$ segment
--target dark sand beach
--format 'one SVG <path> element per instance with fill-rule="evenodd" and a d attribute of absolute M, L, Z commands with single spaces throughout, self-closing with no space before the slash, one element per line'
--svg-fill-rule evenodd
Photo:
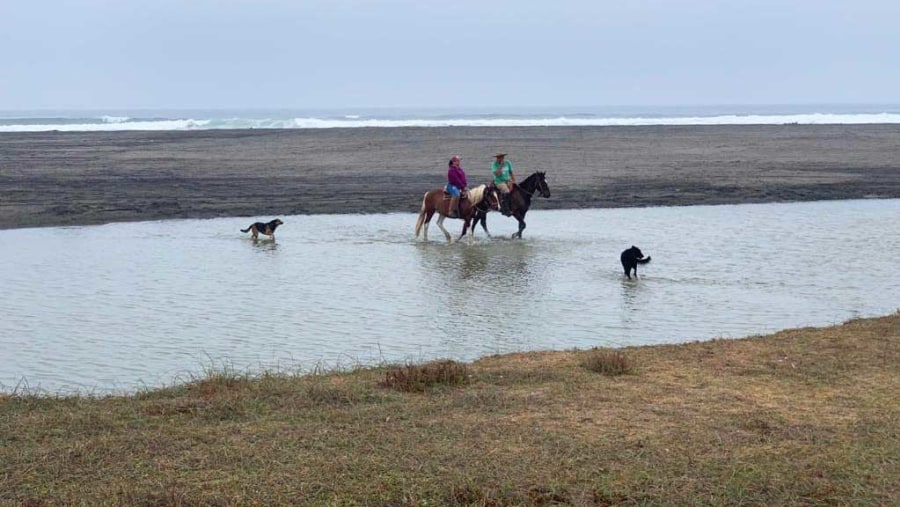
<path fill-rule="evenodd" d="M 764 125 L 740 126 L 370 128 L 287 130 L 219 130 L 154 132 L 0 133 L 0 228 L 97 224 L 123 221 L 240 216 L 262 219 L 295 214 L 417 212 L 424 191 L 444 184 L 447 161 L 452 154 L 460 154 L 471 184 L 486 182 L 494 152 L 508 152 L 520 180 L 537 170 L 546 171 L 554 197 L 535 203 L 537 209 L 687 205 L 900 197 L 900 125 Z"/>

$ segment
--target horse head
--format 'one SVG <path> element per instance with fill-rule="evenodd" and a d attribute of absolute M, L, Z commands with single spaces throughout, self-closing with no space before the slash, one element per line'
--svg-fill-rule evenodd
<path fill-rule="evenodd" d="M 491 184 L 491 185 L 487 187 L 487 200 L 488 206 L 496 211 L 500 211 L 500 193 L 498 189 L 495 185 Z"/>
<path fill-rule="evenodd" d="M 537 182 L 537 189 L 540 195 L 545 198 L 550 198 L 551 194 L 550 190 L 545 178 L 545 172 L 537 172 L 538 181 Z"/>
<path fill-rule="evenodd" d="M 499 210 L 500 206 L 500 195 L 499 191 L 495 185 L 491 184 L 489 185 L 483 184 L 470 189 L 472 205 L 482 212 L 486 212 L 490 209 Z"/>

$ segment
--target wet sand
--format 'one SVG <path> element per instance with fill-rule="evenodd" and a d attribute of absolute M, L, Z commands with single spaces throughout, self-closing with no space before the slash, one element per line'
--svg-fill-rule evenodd
<path fill-rule="evenodd" d="M 537 170 L 546 171 L 553 197 L 535 201 L 536 209 L 718 204 L 870 198 L 900 198 L 900 125 L 770 125 L 746 126 L 357 128 L 347 129 L 190 131 L 186 132 L 0 133 L 0 228 L 98 224 L 123 221 L 241 216 L 262 220 L 293 214 L 417 212 L 424 191 L 443 185 L 448 158 L 459 153 L 471 184 L 486 183 L 494 152 L 508 152 L 520 180 Z"/>

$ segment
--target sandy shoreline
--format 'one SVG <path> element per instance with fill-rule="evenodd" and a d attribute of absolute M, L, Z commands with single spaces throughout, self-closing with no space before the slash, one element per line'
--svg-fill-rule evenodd
<path fill-rule="evenodd" d="M 509 153 L 520 179 L 537 170 L 546 171 L 554 196 L 535 205 L 543 209 L 711 204 L 900 197 L 900 125 L 765 125 L 753 126 L 355 128 L 351 129 L 179 131 L 174 132 L 0 133 L 0 228 L 76 225 L 175 218 L 206 218 L 228 216 L 268 217 L 316 213 L 416 212 L 423 192 L 443 184 L 447 158 L 459 152 L 471 183 L 487 182 L 492 154 L 499 150 Z"/>

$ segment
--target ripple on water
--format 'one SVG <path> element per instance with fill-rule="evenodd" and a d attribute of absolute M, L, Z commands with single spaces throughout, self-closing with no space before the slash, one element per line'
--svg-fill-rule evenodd
<path fill-rule="evenodd" d="M 900 307 L 900 272 L 889 253 L 899 248 L 898 199 L 788 204 L 530 212 L 524 241 L 504 240 L 516 229 L 514 221 L 491 214 L 489 225 L 496 239 L 490 240 L 479 230 L 474 245 L 446 243 L 433 223 L 429 243 L 413 240 L 414 214 L 287 216 L 276 240 L 253 241 L 240 232 L 247 219 L 190 220 L 77 227 L 0 231 L 0 304 L 4 309 L 0 337 L 0 390 L 12 390 L 23 380 L 52 392 L 73 389 L 101 391 L 167 384 L 219 365 L 241 370 L 366 364 L 443 357 L 470 360 L 489 353 L 661 343 L 756 334 L 794 326 L 832 324 L 854 316 L 890 313 Z M 618 258 L 621 250 L 635 244 L 654 260 L 639 267 L 640 280 L 624 280 Z M 867 257 L 865 266 L 855 265 L 860 245 L 869 245 L 875 236 L 879 253 Z M 447 229 L 457 235 L 462 224 L 455 220 Z"/>

